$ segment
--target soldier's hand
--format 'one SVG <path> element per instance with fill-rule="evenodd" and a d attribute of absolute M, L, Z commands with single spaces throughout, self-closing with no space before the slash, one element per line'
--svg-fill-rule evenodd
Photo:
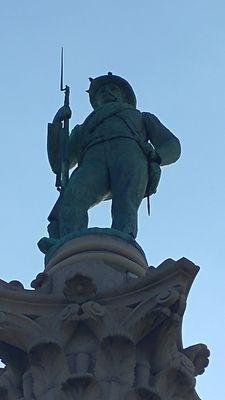
<path fill-rule="evenodd" d="M 70 119 L 72 114 L 72 112 L 69 106 L 65 106 L 65 105 L 61 107 L 57 112 L 53 120 L 53 123 L 58 123 L 63 121 L 68 118 Z"/>

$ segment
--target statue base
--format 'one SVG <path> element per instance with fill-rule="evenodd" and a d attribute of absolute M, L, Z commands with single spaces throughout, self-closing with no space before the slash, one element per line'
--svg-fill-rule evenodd
<path fill-rule="evenodd" d="M 122 240 L 122 241 L 132 245 L 145 257 L 145 253 L 141 247 L 132 236 L 124 232 L 111 228 L 104 228 L 95 227 L 91 228 L 88 228 L 81 231 L 74 231 L 67 235 L 59 239 L 50 238 L 44 237 L 39 240 L 38 244 L 39 250 L 45 254 L 45 263 L 46 265 L 55 254 L 62 245 L 66 243 L 72 239 L 92 235 L 100 235 L 107 236 L 111 238 L 114 237 Z"/>
<path fill-rule="evenodd" d="M 144 255 L 134 246 L 118 237 L 100 234 L 90 234 L 74 238 L 61 245 L 47 263 L 44 272 L 40 273 L 32 283 L 33 290 L 25 290 L 19 282 L 6 283 L 0 280 L 0 354 L 7 368 L 2 370 L 0 378 L 0 396 L 2 400 L 70 400 L 75 398 L 81 400 L 103 399 L 118 400 L 130 399 L 171 400 L 199 400 L 195 387 L 195 377 L 203 372 L 208 363 L 209 350 L 202 343 L 183 349 L 181 333 L 182 329 L 182 320 L 190 288 L 199 268 L 185 258 L 176 261 L 169 259 L 156 268 L 149 268 Z"/>

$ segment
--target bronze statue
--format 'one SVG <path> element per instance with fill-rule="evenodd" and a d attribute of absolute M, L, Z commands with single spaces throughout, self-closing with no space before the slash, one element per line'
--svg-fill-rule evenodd
<path fill-rule="evenodd" d="M 52 123 L 48 125 L 48 152 L 50 164 L 53 172 L 59 175 L 63 173 L 64 179 L 56 184 L 61 193 L 58 200 L 49 216 L 50 223 L 48 229 L 50 238 L 48 241 L 49 245 L 73 232 L 83 232 L 88 227 L 88 210 L 103 200 L 112 199 L 112 228 L 125 233 L 135 238 L 137 234 L 137 212 L 143 198 L 156 192 L 160 176 L 160 166 L 167 165 L 176 161 L 180 155 L 180 142 L 153 114 L 139 111 L 136 107 L 136 99 L 133 89 L 126 80 L 109 72 L 107 75 L 100 76 L 94 79 L 90 78 L 89 97 L 94 110 L 81 125 L 76 125 L 69 136 L 65 133 L 65 122 L 72 116 L 68 101 L 68 86 L 67 90 L 67 98 L 64 105 L 56 114 Z M 77 167 L 68 179 L 67 169 L 72 168 L 77 165 Z M 63 158 L 59 157 L 63 146 L 64 152 Z M 64 122 L 64 131 L 61 129 Z M 65 140 L 61 141 L 64 134 Z"/>

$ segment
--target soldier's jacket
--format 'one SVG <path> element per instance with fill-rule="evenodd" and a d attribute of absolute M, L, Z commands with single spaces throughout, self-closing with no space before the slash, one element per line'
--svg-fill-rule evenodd
<path fill-rule="evenodd" d="M 94 111 L 86 118 L 83 124 L 75 126 L 70 135 L 69 140 L 69 160 L 71 168 L 78 163 L 78 166 L 81 162 L 86 151 L 91 147 L 100 143 L 118 138 L 128 138 L 136 141 L 143 150 L 147 157 L 150 152 L 150 147 L 153 146 L 158 156 L 158 164 L 163 165 L 167 165 L 176 161 L 180 155 L 180 141 L 161 123 L 157 117 L 150 113 L 145 112 L 141 112 L 135 108 L 127 104 L 115 103 L 108 103 Z M 48 124 L 48 151 L 49 159 L 53 172 L 57 170 L 58 156 L 58 134 L 59 126 L 52 124 Z"/>
<path fill-rule="evenodd" d="M 70 168 L 81 163 L 85 153 L 90 147 L 100 143 L 122 137 L 129 138 L 136 141 L 141 147 L 149 160 L 149 177 L 145 195 L 148 196 L 156 192 L 157 187 L 160 177 L 160 167 L 157 165 L 167 165 L 176 161 L 180 155 L 180 142 L 159 120 L 156 116 L 147 112 L 142 112 L 127 104 L 109 103 L 91 113 L 85 120 L 83 124 L 75 126 L 70 135 L 69 140 L 69 156 Z M 48 156 L 51 167 L 54 173 L 57 173 L 59 159 L 58 155 L 59 151 L 61 124 L 48 124 Z M 51 221 L 57 218 L 58 208 L 62 197 L 60 195 L 48 218 Z M 158 163 L 152 162 L 149 157 L 149 147 L 153 146 L 157 153 L 158 157 Z"/>

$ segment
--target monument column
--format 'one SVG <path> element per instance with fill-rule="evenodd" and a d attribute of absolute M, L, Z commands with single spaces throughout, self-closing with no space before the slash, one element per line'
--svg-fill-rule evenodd
<path fill-rule="evenodd" d="M 208 363 L 209 351 L 205 345 L 199 344 L 184 349 L 182 343 L 182 320 L 190 288 L 199 268 L 185 258 L 176 261 L 169 259 L 156 268 L 148 267 L 146 260 L 141 251 L 120 238 L 102 234 L 91 234 L 73 239 L 61 246 L 47 264 L 43 273 L 39 274 L 32 284 L 33 290 L 25 290 L 19 283 L 13 282 L 7 284 L 2 281 L 0 291 L 1 304 L 0 323 L 0 352 L 6 368 L 2 370 L 0 381 L 1 399 L 15 400 L 100 399 L 126 399 L 195 400 L 199 398 L 195 390 L 196 376 L 203 372 Z"/>
<path fill-rule="evenodd" d="M 136 99 L 133 89 L 126 80 L 110 73 L 90 80 L 89 98 L 94 110 L 82 124 L 77 126 L 69 133 L 69 120 L 71 116 L 69 105 L 69 86 L 63 87 L 63 79 L 61 75 L 61 90 L 65 91 L 64 106 L 57 111 L 52 123 L 48 125 L 48 154 L 51 167 L 56 176 L 56 186 L 60 194 L 49 216 L 48 238 L 42 238 L 38 244 L 41 251 L 45 253 L 45 267 L 31 283 L 32 290 L 26 290 L 19 281 L 6 282 L 0 279 L 0 357 L 5 365 L 0 374 L 0 400 L 200 400 L 195 390 L 196 376 L 201 375 L 208 364 L 209 350 L 202 343 L 184 348 L 182 341 L 182 322 L 188 294 L 199 268 L 186 258 L 176 261 L 169 258 L 156 268 L 148 265 L 143 249 L 136 241 L 138 208 L 143 198 L 147 196 L 147 209 L 150 210 L 150 195 L 156 192 L 160 177 L 161 167 L 175 162 L 180 157 L 180 142 L 152 113 L 139 111 L 136 107 Z M 112 199 L 112 228 L 88 228 L 88 209 L 105 199 Z M 69 170 L 77 165 L 70 175 Z"/>

